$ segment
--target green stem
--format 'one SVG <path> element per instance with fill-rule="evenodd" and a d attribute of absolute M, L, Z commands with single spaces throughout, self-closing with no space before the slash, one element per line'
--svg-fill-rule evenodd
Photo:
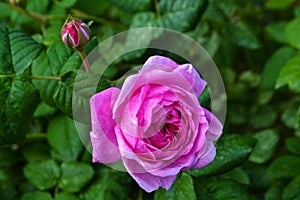
<path fill-rule="evenodd" d="M 46 22 L 48 20 L 48 16 L 47 15 L 43 15 L 31 12 L 20 7 L 19 6 L 7 3 L 7 5 L 11 6 L 10 7 L 18 12 L 28 16 L 42 23 Z"/>
<path fill-rule="evenodd" d="M 16 76 L 13 74 L 9 74 L 11 75 L 0 75 L 0 78 L 14 78 Z"/>
<path fill-rule="evenodd" d="M 156 11 L 156 15 L 157 19 L 160 19 L 161 17 L 159 5 L 158 0 L 154 0 L 155 9 Z"/>
<path fill-rule="evenodd" d="M 61 81 L 61 77 L 59 76 L 33 76 L 25 75 L 23 76 L 30 79 L 34 79 L 47 80 L 56 80 Z M 15 74 L 3 75 L 4 74 L 1 75 L 0 73 L 0 78 L 15 78 L 16 76 Z"/>
<path fill-rule="evenodd" d="M 143 190 L 140 188 L 139 187 L 138 200 L 143 200 Z"/>
<path fill-rule="evenodd" d="M 83 50 L 82 51 L 78 51 L 83 62 L 83 64 L 85 68 L 86 72 L 90 73 L 91 71 L 90 65 L 87 59 L 86 60 L 86 55 Z"/>
<path fill-rule="evenodd" d="M 74 15 L 83 19 L 91 20 L 99 23 L 106 24 L 121 30 L 126 30 L 126 27 L 119 24 L 113 21 L 108 20 L 104 18 L 93 16 L 92 16 L 81 11 L 76 9 L 71 9 L 71 13 Z"/>
<path fill-rule="evenodd" d="M 30 79 L 34 79 L 47 80 L 56 80 L 61 81 L 61 77 L 59 76 L 24 76 Z"/>

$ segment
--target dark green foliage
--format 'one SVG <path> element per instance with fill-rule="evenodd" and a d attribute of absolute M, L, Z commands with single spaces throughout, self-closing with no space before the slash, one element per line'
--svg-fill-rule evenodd
<path fill-rule="evenodd" d="M 300 3 L 296 0 L 226 0 L 53 0 L 27 0 L 17 6 L 11 6 L 8 1 L 0 1 L 0 176 L 0 199 L 7 200 L 134 200 L 188 199 L 209 200 L 250 200 L 254 199 L 277 200 L 289 200 L 300 199 L 300 56 Z M 163 54 L 159 49 L 140 49 L 126 54 L 115 60 L 96 60 L 92 67 L 102 70 L 103 63 L 112 61 L 100 78 L 99 72 L 85 73 L 78 51 L 65 47 L 60 37 L 60 31 L 68 13 L 86 22 L 94 21 L 91 26 L 93 38 L 84 51 L 88 55 L 102 41 L 122 31 L 143 27 L 157 27 L 170 29 L 188 35 L 204 47 L 216 64 L 222 76 L 226 88 L 228 109 L 222 137 L 216 144 L 217 152 L 214 161 L 208 166 L 179 173 L 175 182 L 168 191 L 161 189 L 149 194 L 142 191 L 128 173 L 123 173 L 100 164 L 92 164 L 90 143 L 82 140 L 89 139 L 90 123 L 89 99 L 94 94 L 114 85 L 127 70 L 143 63 L 150 55 Z M 113 52 L 122 52 L 125 48 L 150 45 L 165 38 L 160 31 L 130 35 L 113 47 L 111 41 L 106 48 Z M 207 88 L 199 98 L 200 104 L 211 110 L 211 92 Z M 82 124 L 75 126 L 74 119 Z M 188 53 L 193 55 L 193 49 Z"/>

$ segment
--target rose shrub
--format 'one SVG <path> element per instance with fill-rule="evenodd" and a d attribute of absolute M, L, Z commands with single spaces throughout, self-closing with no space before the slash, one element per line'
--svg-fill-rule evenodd
<path fill-rule="evenodd" d="M 153 56 L 148 59 L 138 74 L 127 77 L 121 89 L 113 87 L 94 95 L 90 100 L 92 120 L 92 130 L 90 134 L 93 148 L 93 162 L 106 163 L 112 163 L 121 160 L 129 174 L 133 177 L 142 188 L 148 192 L 162 188 L 169 189 L 180 171 L 204 167 L 213 161 L 216 153 L 214 143 L 220 136 L 222 132 L 222 124 L 214 115 L 199 104 L 198 97 L 206 87 L 206 83 L 200 76 L 191 64 L 179 65 L 170 59 L 162 56 Z"/>

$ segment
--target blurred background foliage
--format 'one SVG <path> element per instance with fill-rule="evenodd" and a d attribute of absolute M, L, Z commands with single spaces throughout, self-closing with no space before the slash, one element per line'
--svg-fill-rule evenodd
<path fill-rule="evenodd" d="M 17 199 L 28 200 L 72 200 L 145 199 L 166 200 L 170 199 L 229 200 L 259 199 L 272 200 L 291 200 L 300 199 L 300 56 L 300 2 L 296 0 L 115 0 L 16 0 L 15 6 L 6 1 L 0 1 L 0 121 L 0 199 L 7 200 Z M 217 144 L 217 157 L 212 164 L 202 169 L 192 170 L 179 174 L 172 188 L 168 191 L 160 189 L 150 194 L 143 192 L 128 174 L 117 171 L 100 164 L 92 164 L 90 155 L 82 145 L 73 122 L 68 116 L 72 116 L 72 91 L 74 79 L 81 62 L 75 51 L 65 48 L 60 38 L 60 31 L 68 13 L 87 22 L 94 21 L 91 28 L 95 38 L 86 49 L 87 53 L 98 43 L 115 34 L 133 28 L 149 26 L 164 27 L 184 33 L 193 38 L 203 46 L 218 66 L 226 86 L 228 109 L 223 136 Z M 162 53 L 156 50 L 143 50 L 135 52 L 114 62 L 105 72 L 106 79 L 100 81 L 97 90 L 101 91 L 110 85 L 108 80 L 115 80 L 132 67 L 143 63 L 149 55 Z M 61 80 L 33 80 L 31 76 L 58 76 Z M 76 96 L 76 103 L 86 103 L 86 97 Z M 81 75 L 86 78 L 94 78 L 86 74 Z"/>

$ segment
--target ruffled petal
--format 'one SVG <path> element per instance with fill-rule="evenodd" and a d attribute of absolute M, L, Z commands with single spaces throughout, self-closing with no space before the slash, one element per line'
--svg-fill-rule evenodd
<path fill-rule="evenodd" d="M 119 94 L 120 90 L 117 88 L 110 88 L 92 96 L 90 102 L 91 108 L 92 130 L 90 134 L 91 139 L 93 148 L 93 162 L 110 163 L 115 162 L 121 159 L 121 158 L 114 129 L 116 125 L 115 121 L 112 118 L 112 108 Z"/>
<path fill-rule="evenodd" d="M 206 139 L 211 141 L 215 141 L 221 136 L 223 127 L 222 123 L 221 123 L 217 117 L 216 117 L 209 111 L 204 108 L 203 109 L 205 113 L 205 117 L 207 120 L 209 124 L 209 127 L 206 135 Z"/>
<path fill-rule="evenodd" d="M 191 86 L 198 97 L 203 91 L 207 84 L 200 76 L 196 69 L 190 64 L 188 64 L 178 65 L 177 63 L 170 59 L 162 56 L 152 56 L 146 61 L 141 70 L 141 72 L 143 72 L 149 70 L 153 70 L 158 69 L 170 72 L 171 71 L 176 71 L 186 78 L 185 79 L 191 84 Z"/>

